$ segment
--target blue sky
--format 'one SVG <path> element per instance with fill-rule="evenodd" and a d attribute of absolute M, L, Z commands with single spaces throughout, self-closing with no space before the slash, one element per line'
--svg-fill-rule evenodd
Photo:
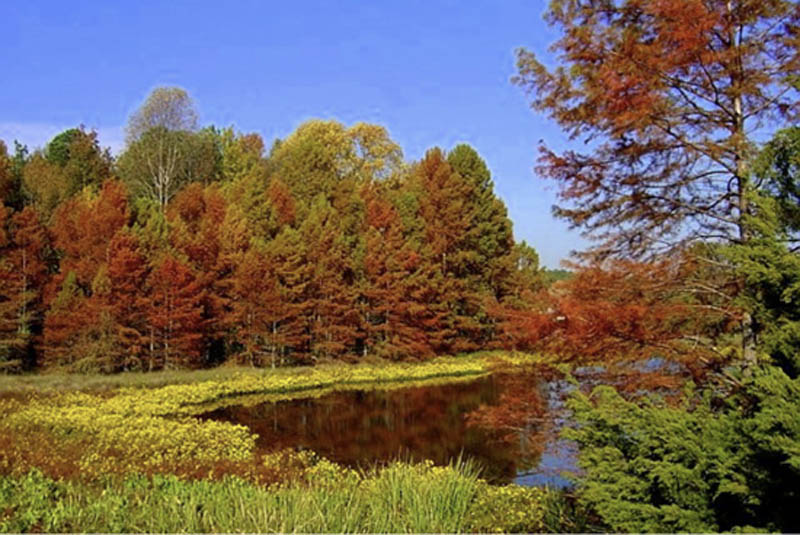
<path fill-rule="evenodd" d="M 384 125 L 412 160 L 434 145 L 448 149 L 461 142 L 472 144 L 491 166 L 497 192 L 508 206 L 518 240 L 525 240 L 539 251 L 543 264 L 554 268 L 574 249 L 584 248 L 585 242 L 562 222 L 551 217 L 555 185 L 540 180 L 533 172 L 538 141 L 543 138 L 551 147 L 563 148 L 567 140 L 555 125 L 528 109 L 524 93 L 508 81 L 514 72 L 514 49 L 522 45 L 543 55 L 556 36 L 542 21 L 545 0 L 353 2 L 182 1 L 91 2 L 74 0 L 70 2 L 15 2 L 5 7 L 0 27 L 5 49 L 0 62 L 0 137 L 10 145 L 14 137 L 35 148 L 63 129 L 81 124 L 99 131 L 101 144 L 121 149 L 125 120 L 156 85 L 178 85 L 188 90 L 197 103 L 202 124 L 233 125 L 241 131 L 261 133 L 268 146 L 275 137 L 284 137 L 305 120 L 313 117 L 334 118 L 348 124 L 361 120 Z"/>

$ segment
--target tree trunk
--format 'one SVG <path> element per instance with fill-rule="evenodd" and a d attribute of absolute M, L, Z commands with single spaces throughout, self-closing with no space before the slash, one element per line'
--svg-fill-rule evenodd
<path fill-rule="evenodd" d="M 729 34 L 729 45 L 736 49 L 738 61 L 734 65 L 731 74 L 731 85 L 734 90 L 733 101 L 734 123 L 732 134 L 732 140 L 735 148 L 736 180 L 738 192 L 738 220 L 739 240 L 742 245 L 746 245 L 751 238 L 746 219 L 749 209 L 750 183 L 747 164 L 747 147 L 745 141 L 747 137 L 741 92 L 742 81 L 744 76 L 741 60 L 741 28 L 732 25 Z M 745 375 L 750 375 L 757 362 L 756 341 L 756 333 L 753 319 L 750 313 L 746 311 L 741 321 L 742 355 Z M 729 14 L 733 16 L 733 2 L 729 0 L 726 5 Z"/>

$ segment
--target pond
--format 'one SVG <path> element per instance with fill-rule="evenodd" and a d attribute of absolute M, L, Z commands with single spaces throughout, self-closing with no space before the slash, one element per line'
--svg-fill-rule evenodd
<path fill-rule="evenodd" d="M 569 388 L 561 375 L 551 368 L 540 368 L 519 373 L 497 373 L 468 382 L 396 389 L 335 392 L 316 398 L 271 402 L 250 406 L 227 406 L 204 414 L 199 417 L 245 425 L 258 435 L 257 448 L 264 453 L 285 448 L 307 449 L 338 463 L 356 467 L 400 459 L 417 461 L 429 459 L 438 464 L 446 464 L 461 457 L 473 459 L 481 468 L 483 477 L 492 482 L 565 487 L 571 483 L 562 473 L 576 470 L 574 446 L 556 436 L 569 417 L 563 402 L 564 394 Z"/>

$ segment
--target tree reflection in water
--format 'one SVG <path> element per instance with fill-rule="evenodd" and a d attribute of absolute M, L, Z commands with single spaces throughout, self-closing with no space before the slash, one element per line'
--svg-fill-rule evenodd
<path fill-rule="evenodd" d="M 510 482 L 520 473 L 536 467 L 554 427 L 546 394 L 548 382 L 553 380 L 554 371 L 539 368 L 523 373 L 505 374 L 499 373 L 470 382 L 384 391 L 377 390 L 336 392 L 319 398 L 273 402 L 252 406 L 229 406 L 205 414 L 200 417 L 245 425 L 258 435 L 257 448 L 263 452 L 287 448 L 309 449 L 333 461 L 351 466 L 363 466 L 402 458 L 414 460 L 429 459 L 438 464 L 446 464 L 460 456 L 471 457 L 482 466 L 484 478 L 497 483 Z"/>

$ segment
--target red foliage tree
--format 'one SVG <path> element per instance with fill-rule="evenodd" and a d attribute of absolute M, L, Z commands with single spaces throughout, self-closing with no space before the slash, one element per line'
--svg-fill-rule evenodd
<path fill-rule="evenodd" d="M 473 193 L 472 186 L 452 169 L 441 149 L 431 149 L 416 167 L 414 176 L 418 189 L 419 208 L 418 215 L 424 225 L 424 244 L 420 250 L 421 256 L 415 269 L 406 282 L 406 290 L 415 302 L 413 314 L 418 318 L 419 327 L 426 331 L 433 351 L 437 353 L 474 350 L 480 334 L 480 326 L 476 320 L 480 300 L 475 289 L 470 287 L 467 282 L 470 259 L 473 254 L 468 245 L 468 232 L 474 223 L 468 200 Z"/>
<path fill-rule="evenodd" d="M 562 205 L 555 212 L 600 242 L 590 253 L 601 257 L 656 258 L 658 254 L 692 250 L 692 244 L 708 241 L 747 245 L 753 237 L 745 221 L 755 212 L 752 200 L 758 187 L 748 167 L 758 148 L 758 133 L 767 122 L 778 127 L 794 124 L 800 116 L 797 81 L 800 64 L 800 5 L 789 0 L 608 0 L 552 0 L 545 18 L 563 34 L 553 46 L 561 65 L 551 71 L 529 51 L 518 51 L 518 82 L 532 94 L 532 107 L 549 115 L 573 138 L 585 138 L 586 151 L 567 150 L 559 153 L 542 146 L 538 173 L 559 183 Z M 749 367 L 756 362 L 754 326 L 748 315 L 742 315 L 743 357 Z"/>
<path fill-rule="evenodd" d="M 146 353 L 155 351 L 150 345 L 149 327 L 147 323 L 147 308 L 149 296 L 144 292 L 150 269 L 147 259 L 142 252 L 138 238 L 131 231 L 123 230 L 115 235 L 109 246 L 109 261 L 107 271 L 109 289 L 105 296 L 95 296 L 104 299 L 109 312 L 113 318 L 116 336 L 116 363 L 121 368 L 145 368 L 143 360 Z M 152 358 L 146 363 L 149 367 Z"/>
<path fill-rule="evenodd" d="M 202 302 L 204 297 L 201 283 L 187 265 L 171 255 L 166 255 L 153 268 L 147 279 L 146 286 L 148 293 L 147 309 L 149 369 L 173 368 L 183 366 L 196 367 L 201 365 L 203 330 L 204 323 Z"/>
<path fill-rule="evenodd" d="M 230 324 L 231 297 L 229 293 L 230 279 L 235 268 L 233 261 L 237 254 L 248 246 L 249 234 L 243 225 L 244 220 L 231 211 L 225 199 L 217 187 L 213 185 L 204 187 L 197 182 L 188 186 L 178 193 L 170 205 L 168 216 L 170 224 L 170 243 L 187 257 L 197 276 L 198 283 L 203 289 L 203 311 L 205 324 L 204 337 L 204 347 L 210 348 L 221 343 Z"/>
<path fill-rule="evenodd" d="M 70 272 L 63 279 L 56 294 L 51 300 L 45 319 L 43 337 L 43 363 L 48 366 L 70 366 L 89 370 L 96 367 L 95 357 L 107 358 L 107 355 L 97 355 L 95 342 L 98 337 L 94 327 L 99 325 L 102 311 L 98 300 L 88 297 L 78 285 L 75 272 Z"/>
<path fill-rule="evenodd" d="M 363 193 L 366 202 L 365 249 L 364 325 L 367 331 L 367 350 L 379 356 L 396 360 L 407 358 L 422 358 L 430 355 L 433 349 L 428 345 L 425 332 L 415 326 L 409 313 L 413 305 L 404 286 L 414 265 L 418 262 L 418 255 L 407 246 L 403 234 L 403 226 L 393 205 L 372 188 L 365 188 Z"/>
<path fill-rule="evenodd" d="M 294 223 L 296 215 L 296 211 L 295 202 L 291 192 L 287 185 L 277 177 L 273 177 L 269 183 L 266 194 L 272 209 L 275 221 L 279 227 L 285 225 Z"/>
<path fill-rule="evenodd" d="M 45 260 L 48 244 L 46 231 L 39 221 L 39 216 L 32 207 L 28 207 L 10 217 L 8 209 L 0 204 L 0 279 L 0 367 L 19 367 L 31 365 L 32 343 L 41 326 L 44 311 L 41 298 L 41 292 L 47 279 L 47 267 Z"/>
<path fill-rule="evenodd" d="M 705 345 L 713 346 L 713 340 L 703 346 L 695 333 L 709 330 L 701 327 L 725 320 L 730 312 L 685 296 L 683 280 L 691 276 L 692 265 L 678 261 L 667 261 L 656 263 L 643 263 L 628 261 L 609 261 L 602 265 L 595 265 L 578 271 L 572 279 L 562 282 L 554 291 L 548 316 L 549 320 L 550 336 L 544 340 L 545 347 L 567 359 L 580 360 L 610 361 L 626 359 L 644 359 L 656 356 L 678 360 L 694 360 L 711 356 Z"/>
<path fill-rule="evenodd" d="M 236 269 L 232 279 L 231 293 L 233 297 L 231 317 L 235 326 L 235 340 L 242 345 L 244 360 L 257 367 L 268 363 L 273 367 L 282 359 L 286 349 L 293 342 L 284 324 L 293 316 L 294 305 L 286 299 L 276 272 L 275 259 L 271 254 L 254 248 L 243 254 L 236 263 Z"/>
<path fill-rule="evenodd" d="M 127 199 L 127 192 L 121 181 L 107 180 L 103 184 L 98 194 L 85 193 L 72 198 L 60 205 L 54 213 L 50 225 L 54 247 L 62 253 L 58 275 L 55 279 L 48 296 L 52 298 L 69 272 L 74 272 L 77 284 L 88 293 L 92 282 L 100 266 L 108 261 L 108 245 L 112 238 L 119 230 L 127 225 L 130 218 Z"/>

